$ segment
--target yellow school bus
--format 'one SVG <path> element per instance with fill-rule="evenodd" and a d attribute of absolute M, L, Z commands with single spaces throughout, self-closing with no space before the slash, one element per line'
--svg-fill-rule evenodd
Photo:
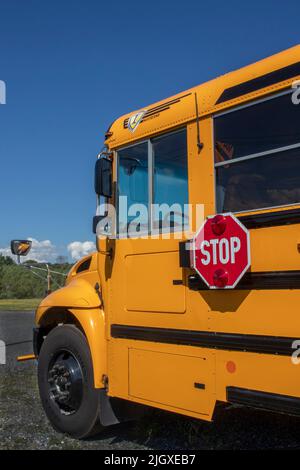
<path fill-rule="evenodd" d="M 98 251 L 76 262 L 68 275 L 65 286 L 46 297 L 37 309 L 34 336 L 34 351 L 38 361 L 38 380 L 43 407 L 54 428 L 78 438 L 83 438 L 105 426 L 138 416 L 150 406 L 208 421 L 212 420 L 216 403 L 234 403 L 293 414 L 300 414 L 300 388 L 298 358 L 300 339 L 300 164 L 300 111 L 298 90 L 300 75 L 300 45 L 118 118 L 109 128 L 105 136 L 105 145 L 96 163 L 95 184 L 97 195 L 97 211 L 94 223 Z M 232 213 L 250 233 L 251 266 L 233 289 L 210 289 L 193 268 L 187 245 L 203 221 L 212 215 Z M 155 204 L 187 206 L 190 212 L 178 215 L 176 210 L 165 217 L 153 209 Z M 133 207 L 142 204 L 148 210 L 136 220 Z M 195 206 L 202 206 L 201 216 L 194 216 Z M 125 200 L 130 207 L 126 212 L 122 206 Z M 129 234 L 129 225 L 135 234 Z"/>

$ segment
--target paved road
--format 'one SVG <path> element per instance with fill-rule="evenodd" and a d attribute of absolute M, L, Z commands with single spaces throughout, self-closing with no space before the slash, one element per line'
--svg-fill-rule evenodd
<path fill-rule="evenodd" d="M 68 438 L 54 431 L 45 416 L 40 404 L 36 376 L 36 362 L 17 363 L 16 356 L 32 353 L 32 329 L 34 325 L 34 312 L 10 312 L 0 311 L 0 339 L 6 343 L 6 365 L 0 365 L 0 449 L 123 449 L 147 449 L 148 447 L 136 439 L 138 433 L 135 429 L 136 424 L 132 423 L 111 428 L 99 438 L 83 442 Z"/>
<path fill-rule="evenodd" d="M 243 408 L 233 407 L 225 410 L 221 408 L 216 411 L 213 423 L 207 423 L 164 412 L 155 411 L 147 417 L 136 423 L 124 424 L 107 429 L 102 435 L 87 441 L 76 441 L 54 431 L 47 420 L 41 407 L 37 388 L 35 363 L 17 364 L 15 360 L 16 355 L 32 353 L 31 341 L 33 322 L 33 313 L 0 312 L 0 338 L 8 343 L 8 362 L 6 366 L 0 365 L 0 449 L 103 449 L 111 451 L 118 449 L 128 450 L 139 449 L 158 450 L 197 449 L 282 449 L 287 448 L 300 449 L 300 419 Z"/>
<path fill-rule="evenodd" d="M 12 312 L 0 311 L 0 339 L 6 343 L 6 358 L 7 364 L 11 367 L 17 366 L 16 359 L 18 355 L 32 354 L 32 331 L 34 324 L 34 312 Z"/>

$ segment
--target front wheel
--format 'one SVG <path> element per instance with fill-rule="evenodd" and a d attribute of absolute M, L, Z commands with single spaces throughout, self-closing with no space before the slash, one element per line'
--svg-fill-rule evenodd
<path fill-rule="evenodd" d="M 79 329 L 72 325 L 63 325 L 55 328 L 48 334 L 41 348 L 38 365 L 38 380 L 40 395 L 43 407 L 49 420 L 55 429 L 76 438 L 82 439 L 94 434 L 102 429 L 99 419 L 100 403 L 99 392 L 94 388 L 93 371 L 92 361 L 89 348 L 85 337 Z"/>

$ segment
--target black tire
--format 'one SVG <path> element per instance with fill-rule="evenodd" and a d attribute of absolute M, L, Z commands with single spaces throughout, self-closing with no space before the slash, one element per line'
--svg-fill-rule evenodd
<path fill-rule="evenodd" d="M 94 387 L 94 379 L 92 361 L 90 351 L 85 337 L 79 329 L 72 325 L 63 325 L 54 328 L 48 335 L 43 343 L 38 360 L 38 382 L 40 395 L 43 407 L 47 416 L 55 430 L 69 435 L 75 438 L 82 439 L 101 431 L 102 427 L 99 420 L 99 413 L 100 403 L 99 392 Z"/>

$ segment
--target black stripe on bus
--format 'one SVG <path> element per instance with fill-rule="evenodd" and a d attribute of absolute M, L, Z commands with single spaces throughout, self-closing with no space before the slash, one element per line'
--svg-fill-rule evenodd
<path fill-rule="evenodd" d="M 294 350 L 292 348 L 292 344 L 297 338 L 243 334 L 203 331 L 182 330 L 176 329 L 136 326 L 113 324 L 111 327 L 111 336 L 114 338 L 152 342 L 201 347 L 212 349 L 239 351 L 288 356 L 290 356 Z"/>
<path fill-rule="evenodd" d="M 224 90 L 216 102 L 216 105 L 242 96 L 252 92 L 254 92 L 264 88 L 297 76 L 300 75 L 300 62 L 297 62 L 288 66 L 247 81 L 231 87 Z"/>
<path fill-rule="evenodd" d="M 271 271 L 251 272 L 247 272 L 238 283 L 234 289 L 235 290 L 274 290 L 300 289 L 300 270 L 290 270 L 286 271 Z M 193 274 L 188 277 L 188 287 L 192 290 L 201 291 L 210 289 L 198 275 L 199 274 Z"/>
<path fill-rule="evenodd" d="M 227 393 L 227 401 L 234 404 L 237 404 L 270 411 L 277 411 L 293 415 L 300 415 L 300 398 L 279 394 L 272 393 L 240 388 L 238 387 L 227 387 L 226 391 Z"/>
<path fill-rule="evenodd" d="M 300 210 L 298 207 L 297 209 L 283 210 L 274 211 L 274 212 L 246 215 L 242 216 L 238 216 L 238 218 L 248 229 L 270 227 L 275 226 L 295 224 L 300 223 Z"/>

